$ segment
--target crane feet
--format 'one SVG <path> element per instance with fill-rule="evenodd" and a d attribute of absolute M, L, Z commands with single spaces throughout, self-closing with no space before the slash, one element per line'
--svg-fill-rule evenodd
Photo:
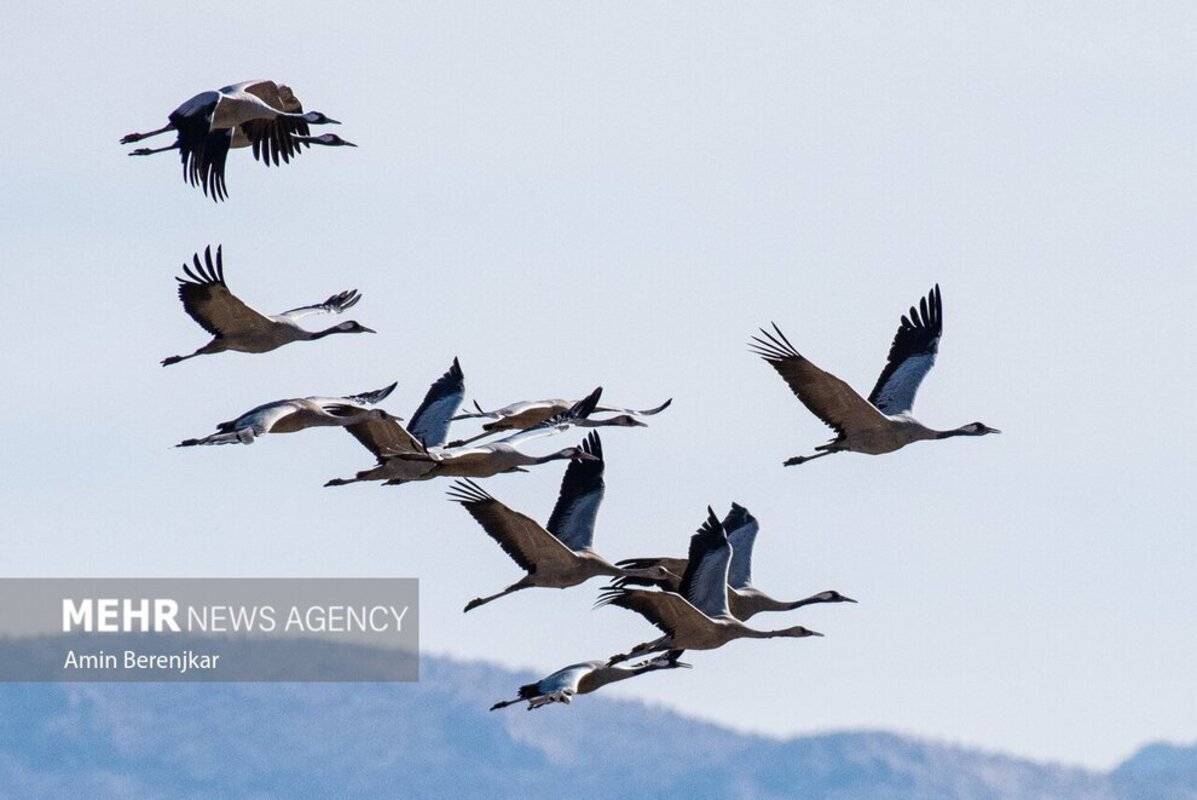
<path fill-rule="evenodd" d="M 123 137 L 120 141 L 121 144 L 127 144 L 139 141 L 145 138 L 143 134 L 137 133 L 130 133 Z"/>
<path fill-rule="evenodd" d="M 816 448 L 819 451 L 812 455 L 800 456 L 796 456 L 786 460 L 783 464 L 785 466 L 799 465 L 815 459 L 817 459 L 840 451 L 837 449 L 833 449 L 828 445 L 825 450 L 823 446 Z"/>
<path fill-rule="evenodd" d="M 467 603 L 463 610 L 463 613 L 466 613 L 479 606 L 484 604 L 485 601 L 481 598 L 476 598 Z"/>
<path fill-rule="evenodd" d="M 637 645 L 628 652 L 615 655 L 609 658 L 606 665 L 610 666 L 627 661 L 646 649 L 645 645 Z"/>

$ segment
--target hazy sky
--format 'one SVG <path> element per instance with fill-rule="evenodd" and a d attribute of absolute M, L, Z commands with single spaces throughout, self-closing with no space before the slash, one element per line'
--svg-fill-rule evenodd
<path fill-rule="evenodd" d="M 195 10 L 166 3 L 7 5 L 0 15 L 6 114 L 0 246 L 7 418 L 0 485 L 0 571 L 11 576 L 419 576 L 425 650 L 549 671 L 574 661 L 605 656 L 656 635 L 646 622 L 619 608 L 590 609 L 600 582 L 563 592 L 527 591 L 462 616 L 464 602 L 512 583 L 521 573 L 436 483 L 321 489 L 323 481 L 370 465 L 369 453 L 336 429 L 267 438 L 252 446 L 175 451 L 170 445 L 272 398 L 360 391 L 400 381 L 388 408 L 408 417 L 430 383 L 459 355 L 470 397 L 488 406 L 605 388 L 604 400 L 643 407 L 676 398 L 648 429 L 604 433 L 608 489 L 595 544 L 609 558 L 682 553 L 707 504 L 744 503 L 761 519 L 754 576 L 761 589 L 788 598 L 834 587 L 862 602 L 754 619 L 764 627 L 809 624 L 827 638 L 738 643 L 690 658 L 696 668 L 612 687 L 741 728 L 785 735 L 874 726 L 1044 759 L 1107 767 L 1149 739 L 1197 739 L 1197 600 L 1193 452 L 1197 12 L 1190 3 L 817 4 L 803 3 L 407 3 L 348 9 L 342 3 L 226 3 Z M 847 454 L 784 470 L 780 462 L 829 438 L 745 342 L 757 327 L 776 320 L 803 353 L 866 392 L 878 373 L 899 316 L 937 281 L 944 290 L 945 338 L 915 412 L 939 428 L 981 420 L 1005 434 L 914 446 L 883 458 Z M 277 171 L 235 151 L 228 163 L 229 202 L 216 205 L 182 183 L 175 155 L 129 160 L 120 135 L 160 126 L 174 106 L 198 91 L 261 76 L 287 83 L 361 148 L 316 151 Z M 207 244 L 223 243 L 228 281 L 248 302 L 273 313 L 356 286 L 365 297 L 350 315 L 381 333 L 295 345 L 265 356 L 225 354 L 162 369 L 157 361 L 208 341 L 174 299 L 178 266 Z M 487 481 L 495 497 L 544 521 L 555 501 L 561 466 Z"/>

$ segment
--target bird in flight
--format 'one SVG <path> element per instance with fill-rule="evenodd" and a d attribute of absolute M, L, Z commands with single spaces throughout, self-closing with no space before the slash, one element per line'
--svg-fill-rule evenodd
<path fill-rule="evenodd" d="M 376 332 L 355 321 L 343 322 L 321 331 L 309 331 L 299 326 L 298 321 L 307 316 L 319 314 L 339 314 L 357 303 L 361 296 L 356 290 L 343 291 L 329 297 L 323 302 L 296 308 L 269 317 L 251 308 L 230 291 L 225 281 L 221 246 L 217 250 L 214 261 L 209 245 L 205 250 L 203 264 L 197 253 L 193 257 L 193 267 L 182 265 L 186 278 L 178 277 L 178 295 L 187 314 L 215 338 L 189 355 L 177 355 L 166 358 L 160 363 L 167 366 L 201 355 L 218 353 L 230 350 L 249 353 L 263 353 L 297 341 L 312 341 L 334 334 Z"/>
<path fill-rule="evenodd" d="M 529 711 L 553 703 L 569 704 L 575 695 L 591 693 L 608 684 L 659 670 L 691 667 L 691 665 L 678 660 L 683 651 L 675 650 L 660 656 L 642 661 L 628 667 L 620 667 L 601 660 L 588 661 L 567 666 L 535 682 L 519 687 L 517 698 L 498 702 L 491 706 L 491 711 L 527 701 Z"/>
<path fill-rule="evenodd" d="M 913 442 L 964 436 L 979 436 L 1001 432 L 978 421 L 948 430 L 932 429 L 912 417 L 911 410 L 918 389 L 935 362 L 942 331 L 942 306 L 940 290 L 937 284 L 901 321 L 891 346 L 887 362 L 867 400 L 863 398 L 844 381 L 816 366 L 799 353 L 774 323 L 772 332 L 763 329 L 752 340 L 751 349 L 775 369 L 802 403 L 838 435 L 833 440 L 816 448 L 817 454 L 793 457 L 783 462 L 787 467 L 841 451 L 849 451 L 877 455 L 893 452 Z"/>
<path fill-rule="evenodd" d="M 310 136 L 309 124 L 341 124 L 318 111 L 303 112 L 302 106 L 289 87 L 267 80 L 254 80 L 200 93 L 186 101 L 168 115 L 168 124 L 158 129 L 141 133 L 130 133 L 121 139 L 121 144 L 129 144 L 174 130 L 177 136 L 173 144 L 160 148 L 139 148 L 130 152 L 130 156 L 146 156 L 178 149 L 180 153 L 185 181 L 200 188 L 216 202 L 227 198 L 225 167 L 229 149 L 252 147 L 254 158 L 267 165 L 285 163 L 302 152 L 302 148 L 315 144 L 326 146 L 357 146 L 334 134 Z"/>

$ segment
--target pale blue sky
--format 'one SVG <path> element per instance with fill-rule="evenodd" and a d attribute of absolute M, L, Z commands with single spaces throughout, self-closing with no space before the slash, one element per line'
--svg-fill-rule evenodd
<path fill-rule="evenodd" d="M 595 544 L 611 558 L 682 553 L 707 504 L 745 503 L 761 520 L 755 582 L 779 597 L 835 588 L 862 601 L 793 615 L 828 635 L 820 641 L 745 642 L 693 656 L 694 670 L 612 688 L 742 728 L 784 734 L 873 726 L 1068 763 L 1108 767 L 1148 739 L 1197 739 L 1197 548 L 1193 536 L 1195 172 L 1197 12 L 1187 3 L 819 4 L 427 3 L 359 8 L 288 2 L 187 7 L 156 3 L 32 5 L 0 11 L 7 114 L 0 235 L 3 345 L 0 363 L 9 390 L 0 500 L 4 575 L 419 576 L 425 649 L 543 670 L 609 654 L 655 635 L 647 623 L 619 609 L 589 610 L 599 583 L 565 592 L 525 592 L 462 616 L 465 601 L 513 582 L 520 572 L 444 492 L 449 483 L 321 489 L 322 481 L 369 465 L 370 455 L 339 430 L 268 438 L 251 447 L 177 451 L 169 446 L 267 399 L 400 385 L 388 407 L 406 417 L 456 354 L 470 395 L 486 405 L 606 388 L 605 400 L 641 407 L 676 398 L 649 429 L 606 434 L 608 492 Z M 756 328 L 775 319 L 804 354 L 867 391 L 879 370 L 899 315 L 937 281 L 943 287 L 946 337 L 915 411 L 936 427 L 983 420 L 1005 435 L 916 446 L 882 459 L 847 454 L 784 470 L 781 461 L 827 439 L 827 432 L 744 345 Z M 307 108 L 328 112 L 360 149 L 316 151 L 277 171 L 234 152 L 227 171 L 230 201 L 217 206 L 182 184 L 174 155 L 128 160 L 119 136 L 159 126 L 177 104 L 198 91 L 261 76 L 292 84 Z M 351 314 L 380 335 L 336 338 L 256 357 L 228 354 L 161 369 L 157 360 L 207 341 L 173 298 L 178 266 L 206 244 L 224 243 L 227 279 L 247 301 L 274 312 L 356 286 L 365 296 Z M 546 519 L 561 475 L 557 465 L 485 485 L 512 507 Z"/>

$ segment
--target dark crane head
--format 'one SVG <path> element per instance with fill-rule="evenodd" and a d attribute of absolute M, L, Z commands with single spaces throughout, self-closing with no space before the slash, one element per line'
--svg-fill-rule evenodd
<path fill-rule="evenodd" d="M 773 632 L 772 635 L 781 637 L 792 638 L 823 637 L 822 633 L 808 629 L 802 626 L 793 626 L 793 627 Z"/>
<path fill-rule="evenodd" d="M 952 430 L 939 432 L 935 434 L 935 438 L 941 439 L 959 436 L 980 436 L 1001 433 L 998 429 L 991 428 L 980 422 L 974 422 Z"/>
<path fill-rule="evenodd" d="M 324 145 L 325 146 L 342 146 L 357 147 L 357 145 L 342 138 L 336 134 L 328 133 L 318 136 L 309 138 L 305 140 L 307 143 Z"/>
<path fill-rule="evenodd" d="M 662 581 L 674 581 L 681 579 L 665 567 L 661 565 L 655 565 L 645 570 L 645 577 L 655 580 Z"/>
<path fill-rule="evenodd" d="M 311 111 L 302 115 L 303 120 L 311 124 L 341 124 L 340 122 L 329 117 L 323 113 L 318 111 Z"/>
<path fill-rule="evenodd" d="M 582 461 L 601 461 L 601 458 L 591 453 L 584 450 L 580 447 L 570 447 L 561 450 L 544 458 L 548 460 L 569 459 L 574 459 Z"/>
<path fill-rule="evenodd" d="M 368 328 L 353 320 L 349 320 L 338 324 L 333 328 L 340 333 L 377 333 L 372 329 Z"/>
<path fill-rule="evenodd" d="M 820 593 L 814 596 L 815 602 L 826 603 L 836 603 L 840 602 L 857 603 L 857 601 L 849 597 L 845 596 L 834 590 L 820 592 Z"/>

